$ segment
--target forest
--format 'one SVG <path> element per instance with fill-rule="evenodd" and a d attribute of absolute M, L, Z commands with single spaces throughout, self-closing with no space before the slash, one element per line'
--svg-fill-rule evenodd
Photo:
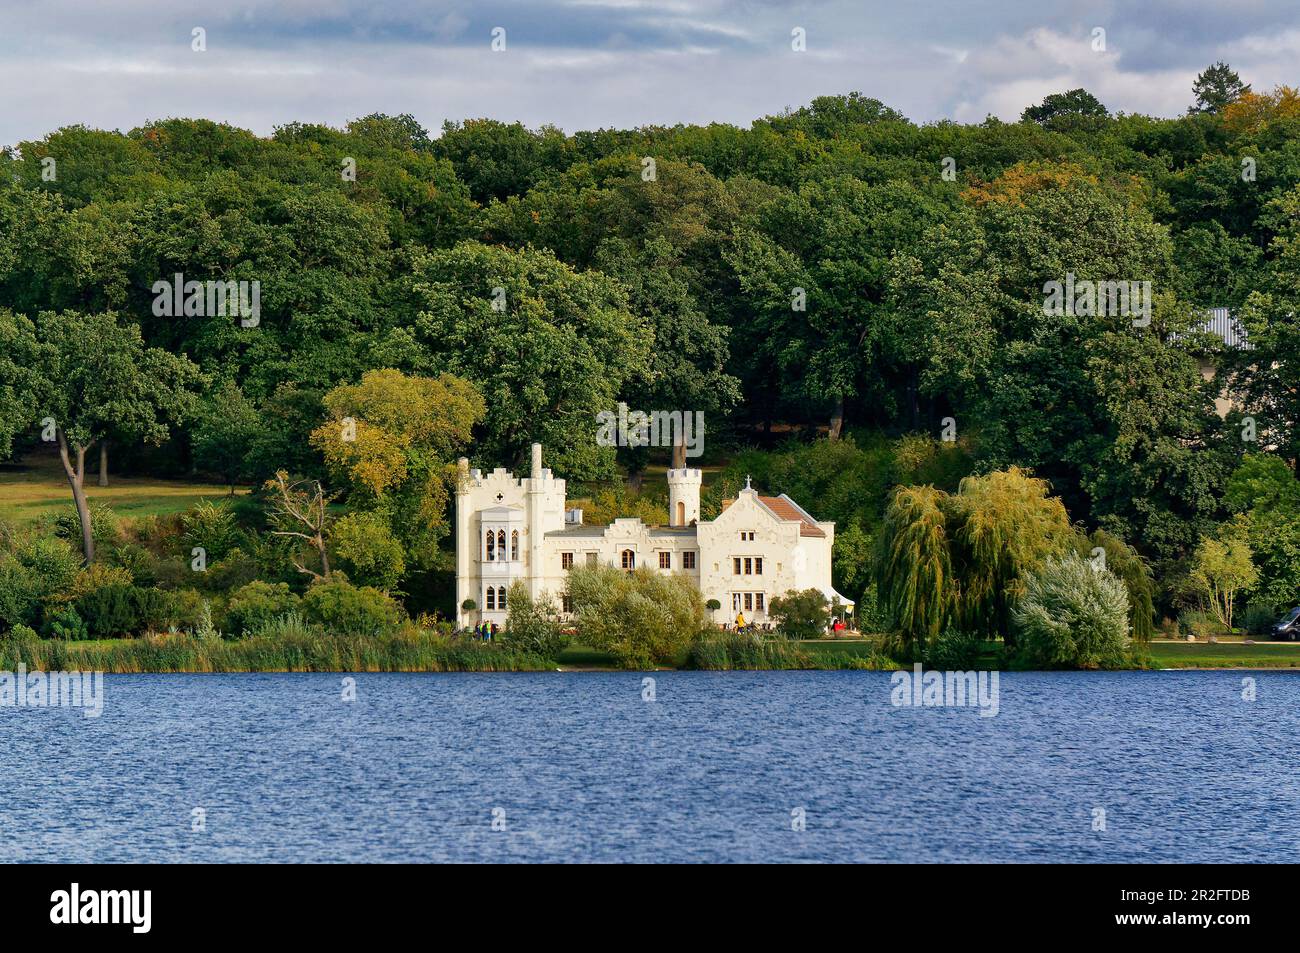
<path fill-rule="evenodd" d="M 596 440 L 599 415 L 626 406 L 703 414 L 706 517 L 746 479 L 837 523 L 835 587 L 861 602 L 864 623 L 922 645 L 950 628 L 1008 639 L 1045 559 L 1060 576 L 1100 548 L 1124 586 L 1133 636 L 1148 637 L 1155 626 L 1258 626 L 1300 602 L 1300 123 L 1297 89 L 1254 90 L 1223 63 L 1202 73 L 1177 119 L 1113 113 L 1084 89 L 1049 96 L 1015 121 L 917 123 L 863 93 L 826 96 L 751 123 L 566 132 L 483 119 L 446 122 L 435 136 L 412 115 L 370 115 L 338 128 L 292 122 L 267 137 L 203 119 L 162 119 L 124 133 L 70 125 L 0 152 L 0 462 L 55 458 L 69 488 L 67 511 L 39 527 L 0 524 L 0 627 L 74 639 L 162 627 L 245 630 L 293 608 L 331 626 L 353 616 L 452 614 L 450 507 L 456 459 L 519 469 L 535 440 L 595 519 L 634 514 L 663 521 L 663 480 L 644 477 L 670 463 L 672 448 L 618 447 Z M 100 466 L 106 480 L 136 473 L 251 489 L 178 515 L 124 522 L 91 499 Z M 1149 288 L 1142 318 L 1103 307 L 1047 307 L 1048 288 L 1069 281 Z M 1240 334 L 1210 333 L 1207 311 L 1227 308 Z M 231 291 L 232 307 L 212 307 L 212 285 Z"/>

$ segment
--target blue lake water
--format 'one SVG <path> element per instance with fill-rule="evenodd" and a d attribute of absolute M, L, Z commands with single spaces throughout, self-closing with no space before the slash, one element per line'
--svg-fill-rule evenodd
<path fill-rule="evenodd" d="M 655 673 L 655 701 L 642 701 L 642 673 L 358 674 L 355 702 L 341 701 L 341 675 L 107 675 L 103 716 L 95 720 L 69 709 L 0 708 L 0 861 L 1206 861 L 1300 861 L 1300 674 L 1259 672 L 1003 673 L 998 716 L 982 719 L 977 708 L 894 708 L 889 674 L 861 672 Z M 1242 700 L 1242 678 L 1255 678 L 1256 701 Z M 803 808 L 805 830 L 792 830 L 792 812 Z M 1105 831 L 1094 830 L 1097 807 L 1105 810 Z M 203 830 L 194 831 L 195 808 L 203 811 Z"/>

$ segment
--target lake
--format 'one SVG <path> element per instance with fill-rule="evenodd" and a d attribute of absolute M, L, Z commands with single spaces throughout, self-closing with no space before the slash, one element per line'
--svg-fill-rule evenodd
<path fill-rule="evenodd" d="M 900 861 L 1243 862 L 1300 860 L 1300 673 L 1223 671 L 1118 673 L 1002 673 L 997 717 L 981 717 L 979 708 L 894 707 L 888 672 L 654 672 L 654 701 L 643 701 L 643 673 L 357 674 L 355 701 L 342 701 L 342 675 L 106 675 L 103 716 L 89 719 L 77 710 L 0 707 L 0 861 Z M 1243 678 L 1255 679 L 1255 701 L 1242 700 Z"/>

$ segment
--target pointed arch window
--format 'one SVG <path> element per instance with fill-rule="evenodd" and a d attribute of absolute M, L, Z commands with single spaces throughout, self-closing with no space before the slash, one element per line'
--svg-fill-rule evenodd
<path fill-rule="evenodd" d="M 512 532 L 511 537 L 511 561 L 518 561 L 519 557 L 519 534 L 517 530 Z"/>
<path fill-rule="evenodd" d="M 486 534 L 486 561 L 495 561 L 495 535 L 493 531 L 489 530 Z"/>
<path fill-rule="evenodd" d="M 507 591 L 505 587 L 497 587 L 497 596 L 498 610 L 503 611 L 507 610 Z"/>
<path fill-rule="evenodd" d="M 495 589 L 489 586 L 486 590 L 485 595 L 485 609 L 491 611 L 495 611 Z"/>
<path fill-rule="evenodd" d="M 498 558 L 503 561 L 507 560 L 506 549 L 506 537 L 504 529 L 497 532 L 497 538 Z"/>

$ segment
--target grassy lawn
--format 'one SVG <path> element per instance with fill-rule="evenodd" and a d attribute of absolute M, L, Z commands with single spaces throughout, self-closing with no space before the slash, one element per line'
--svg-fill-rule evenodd
<path fill-rule="evenodd" d="M 1224 668 L 1239 667 L 1300 668 L 1300 643 L 1272 642 L 1258 642 L 1250 646 L 1240 642 L 1198 643 L 1153 641 L 1150 646 L 1151 655 L 1160 666 L 1169 668 L 1194 667 Z"/>
<path fill-rule="evenodd" d="M 209 483 L 195 483 L 144 477 L 120 477 L 110 473 L 110 487 L 96 487 L 97 471 L 86 473 L 87 494 L 90 500 L 108 506 L 120 516 L 164 515 L 183 511 L 202 499 L 220 499 L 228 494 L 227 488 Z M 55 457 L 42 455 L 22 464 L 0 465 L 0 519 L 20 524 L 33 522 L 43 516 L 69 510 L 72 505 L 71 490 Z"/>

